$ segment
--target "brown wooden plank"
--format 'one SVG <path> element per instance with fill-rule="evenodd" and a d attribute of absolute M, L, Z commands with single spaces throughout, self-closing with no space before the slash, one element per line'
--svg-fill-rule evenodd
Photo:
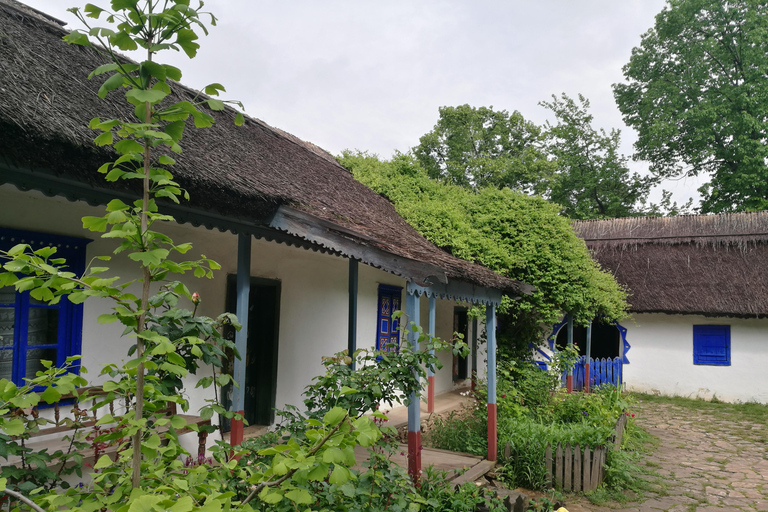
<path fill-rule="evenodd" d="M 570 443 L 566 443 L 564 454 L 564 477 L 563 490 L 568 491 L 573 490 L 572 484 L 573 462 L 572 452 Z"/>
<path fill-rule="evenodd" d="M 577 442 L 574 449 L 574 475 L 573 490 L 576 492 L 580 492 L 582 489 L 583 469 L 582 464 L 582 459 L 580 447 Z"/>
<path fill-rule="evenodd" d="M 601 462 L 603 455 L 604 447 L 600 446 L 595 448 L 593 452 L 592 465 L 590 478 L 591 482 L 590 490 L 595 490 L 599 486 L 600 482 L 600 473 L 602 465 Z"/>
<path fill-rule="evenodd" d="M 548 489 L 553 487 L 553 472 L 552 474 L 553 469 L 552 460 L 552 448 L 550 444 L 547 444 L 545 452 L 545 459 L 546 471 L 547 485 Z"/>
<path fill-rule="evenodd" d="M 555 488 L 559 490 L 563 490 L 563 451 L 561 443 L 558 443 L 556 448 L 555 457 Z"/>
<path fill-rule="evenodd" d="M 583 483 L 582 487 L 585 492 L 591 490 L 591 454 L 589 446 L 585 446 L 583 450 L 583 461 L 582 459 L 583 467 Z"/>
<path fill-rule="evenodd" d="M 458 486 L 468 482 L 473 482 L 483 476 L 494 468 L 496 464 L 494 461 L 483 460 L 478 463 L 457 477 L 449 480 L 453 485 Z"/>
<path fill-rule="evenodd" d="M 511 458 L 511 447 L 510 443 L 506 443 L 506 444 L 503 451 L 504 458 L 508 460 L 509 459 Z"/>

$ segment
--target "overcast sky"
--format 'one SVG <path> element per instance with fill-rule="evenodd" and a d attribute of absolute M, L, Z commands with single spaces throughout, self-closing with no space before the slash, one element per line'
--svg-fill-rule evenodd
<path fill-rule="evenodd" d="M 226 85 L 228 98 L 242 100 L 247 113 L 337 154 L 345 148 L 367 150 L 387 159 L 395 150 L 406 151 L 436 124 L 439 107 L 467 104 L 521 112 L 527 119 L 542 124 L 549 114 L 538 102 L 564 92 L 575 98 L 580 93 L 589 98 L 597 127 L 622 129 L 624 154 L 633 154 L 634 131 L 624 126 L 610 87 L 623 79 L 621 69 L 666 2 L 662 0 L 383 0 L 206 0 L 206 8 L 218 16 L 220 22 L 202 42 L 197 59 L 178 56 L 163 61 L 181 67 L 186 85 L 199 88 L 213 81 Z M 69 28 L 79 28 L 79 22 L 65 8 L 87 3 L 79 0 L 26 0 L 30 5 L 70 23 Z M 664 182 L 677 200 L 697 197 L 695 181 Z M 648 167 L 643 162 L 630 164 L 633 170 L 643 171 Z"/>

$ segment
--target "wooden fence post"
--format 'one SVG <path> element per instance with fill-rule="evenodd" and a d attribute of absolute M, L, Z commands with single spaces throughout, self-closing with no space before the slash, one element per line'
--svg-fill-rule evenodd
<path fill-rule="evenodd" d="M 572 452 L 570 443 L 566 443 L 564 455 L 564 485 L 563 489 L 567 491 L 572 490 L 572 481 L 573 463 Z"/>
<path fill-rule="evenodd" d="M 562 490 L 563 486 L 563 451 L 561 443 L 558 443 L 556 448 L 555 457 L 555 478 L 556 486 L 555 486 L 558 490 Z"/>
<path fill-rule="evenodd" d="M 586 491 L 590 490 L 591 486 L 591 471 L 590 467 L 591 459 L 591 455 L 589 446 L 585 446 L 583 452 L 583 483 L 582 490 Z"/>
<path fill-rule="evenodd" d="M 552 448 L 550 444 L 547 444 L 545 455 L 545 461 L 547 472 L 546 470 L 547 478 L 547 484 L 548 488 L 553 488 L 552 461 Z"/>
<path fill-rule="evenodd" d="M 577 492 L 581 491 L 582 486 L 583 470 L 581 452 L 579 444 L 577 443 L 574 449 L 574 481 L 573 490 Z"/>

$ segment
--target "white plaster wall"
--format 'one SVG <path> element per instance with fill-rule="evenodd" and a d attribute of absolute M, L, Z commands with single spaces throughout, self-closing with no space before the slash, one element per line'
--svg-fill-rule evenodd
<path fill-rule="evenodd" d="M 348 263 L 346 259 L 255 239 L 252 244 L 251 276 L 281 281 L 281 296 L 276 406 L 280 408 L 286 404 L 301 405 L 303 388 L 324 370 L 320 358 L 347 348 L 348 280 Z M 114 241 L 100 239 L 98 234 L 83 231 L 80 218 L 86 215 L 102 216 L 103 208 L 57 198 L 49 198 L 37 192 L 21 192 L 8 184 L 0 187 L 0 226 L 4 227 L 94 239 L 87 247 L 87 258 L 112 253 Z M 159 229 L 178 242 L 192 241 L 194 248 L 186 257 L 195 257 L 201 253 L 217 261 L 222 267 L 213 280 L 195 279 L 190 275 L 181 278 L 193 291 L 197 291 L 203 300 L 198 310 L 201 315 L 216 316 L 225 310 L 226 274 L 237 273 L 237 237 L 229 232 L 223 233 L 189 225 L 168 224 Z M 120 337 L 122 329 L 116 324 L 97 324 L 96 317 L 110 311 L 111 304 L 108 300 L 90 299 L 84 304 L 82 365 L 91 371 L 85 376 L 95 384 L 104 381 L 97 374 L 104 364 L 121 362 L 134 340 Z M 405 286 L 404 279 L 365 265 L 359 265 L 357 347 L 373 347 L 375 342 L 378 284 Z M 453 332 L 453 301 L 439 301 L 437 311 L 437 335 L 449 340 Z M 108 263 L 114 275 L 120 275 L 128 279 L 138 267 L 124 256 L 116 256 Z M 445 366 L 436 379 L 438 393 L 452 389 L 451 355 L 443 354 Z M 190 378 L 186 387 L 192 413 L 198 410 L 209 396 L 194 388 L 194 378 Z M 421 322 L 426 330 L 428 315 L 427 300 L 422 298 Z M 202 369 L 197 377 L 208 375 L 209 369 Z"/>
<path fill-rule="evenodd" d="M 627 354 L 630 364 L 624 364 L 624 379 L 629 389 L 645 392 L 705 398 L 710 399 L 714 394 L 719 399 L 727 401 L 755 401 L 768 404 L 768 379 L 764 365 L 768 358 L 768 319 L 707 318 L 702 316 L 651 314 L 636 314 L 632 319 L 621 323 L 627 328 L 627 340 L 631 347 Z M 693 325 L 731 325 L 731 366 L 693 365 Z"/>

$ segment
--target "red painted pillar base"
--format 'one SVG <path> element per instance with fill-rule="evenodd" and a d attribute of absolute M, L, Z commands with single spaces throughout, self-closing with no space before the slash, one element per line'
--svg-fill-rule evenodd
<path fill-rule="evenodd" d="M 419 486 L 419 480 L 421 472 L 421 454 L 422 450 L 421 439 L 421 432 L 412 432 L 408 431 L 408 471 L 415 485 Z"/>
<path fill-rule="evenodd" d="M 497 404 L 492 404 L 487 404 L 488 422 L 488 453 L 487 460 L 492 461 L 496 461 L 498 452 L 497 443 Z"/>
<path fill-rule="evenodd" d="M 427 406 L 428 406 L 427 413 L 434 413 L 435 386 L 435 376 L 428 376 L 428 395 Z"/>
<path fill-rule="evenodd" d="M 585 393 L 589 393 L 590 389 L 590 365 L 588 362 L 585 366 L 585 374 L 584 391 Z"/>
<path fill-rule="evenodd" d="M 230 423 L 230 446 L 233 447 L 237 446 L 241 444 L 243 440 L 244 430 L 244 423 L 242 419 L 238 420 L 233 418 Z M 244 411 L 237 411 L 235 414 L 244 415 Z"/>
<path fill-rule="evenodd" d="M 567 375 L 566 378 L 566 383 L 567 393 L 572 393 L 573 391 L 573 375 Z"/>

